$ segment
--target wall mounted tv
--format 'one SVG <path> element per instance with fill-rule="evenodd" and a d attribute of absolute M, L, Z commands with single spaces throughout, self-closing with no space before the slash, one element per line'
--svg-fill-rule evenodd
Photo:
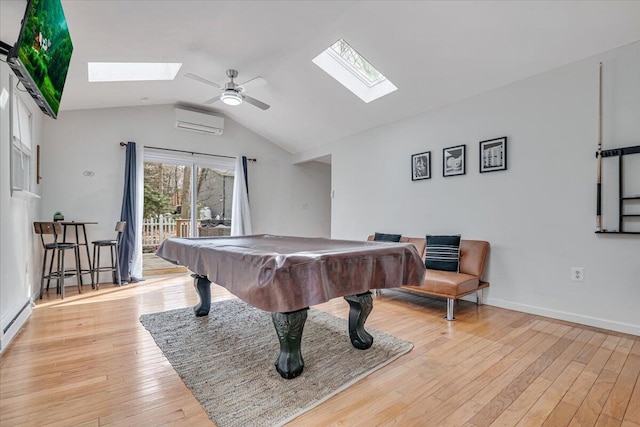
<path fill-rule="evenodd" d="M 22 23 L 18 41 L 7 55 L 7 62 L 18 78 L 43 112 L 55 119 L 57 116 L 73 48 L 61 2 L 60 0 L 29 0 Z"/>

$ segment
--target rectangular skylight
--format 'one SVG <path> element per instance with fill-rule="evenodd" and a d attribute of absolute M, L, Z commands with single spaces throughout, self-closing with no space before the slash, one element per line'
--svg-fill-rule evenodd
<path fill-rule="evenodd" d="M 312 61 L 366 103 L 370 102 L 398 89 L 370 63 L 343 39 L 340 39 L 312 60 Z"/>
<path fill-rule="evenodd" d="M 181 67 L 183 63 L 130 63 L 108 62 L 88 62 L 88 82 L 95 82 L 135 81 L 146 81 L 173 80 Z"/>

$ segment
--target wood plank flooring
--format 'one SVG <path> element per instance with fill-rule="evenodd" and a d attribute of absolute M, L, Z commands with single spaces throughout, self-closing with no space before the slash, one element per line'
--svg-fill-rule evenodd
<path fill-rule="evenodd" d="M 374 308 L 366 325 L 415 343 L 412 351 L 290 423 L 294 426 L 363 425 L 436 426 L 609 426 L 640 427 L 640 338 L 493 307 L 459 302 L 455 322 L 444 321 L 445 302 L 398 291 L 385 291 L 374 299 Z M 0 426 L 152 426 L 167 425 L 212 426 L 207 416 L 137 319 L 139 315 L 195 305 L 198 300 L 189 275 L 148 277 L 147 281 L 118 288 L 105 284 L 97 292 L 86 287 L 81 295 L 70 286 L 63 302 L 52 292 L 37 304 L 30 319 L 0 360 Z M 348 305 L 340 298 L 316 307 L 345 319 L 348 315 Z M 218 286 L 212 286 L 212 300 L 234 298 Z"/>
<path fill-rule="evenodd" d="M 159 257 L 154 253 L 143 253 L 143 274 L 145 277 L 159 275 L 165 275 L 183 273 L 187 273 L 187 268 L 183 266 L 179 266 L 169 262 Z"/>

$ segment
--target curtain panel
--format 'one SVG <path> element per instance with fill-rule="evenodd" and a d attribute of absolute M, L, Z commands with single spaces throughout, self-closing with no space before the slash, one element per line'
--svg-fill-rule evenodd
<path fill-rule="evenodd" d="M 120 220 L 126 222 L 126 226 L 120 237 L 118 252 L 121 280 L 125 282 L 132 282 L 132 269 L 134 262 L 134 253 L 136 248 L 137 212 L 136 206 L 137 186 L 137 177 L 136 144 L 133 142 L 127 142 L 126 151 L 123 197 Z"/>
<path fill-rule="evenodd" d="M 231 236 L 235 236 L 252 235 L 252 230 L 249 202 L 248 189 L 247 160 L 246 156 L 236 158 L 232 211 Z"/>

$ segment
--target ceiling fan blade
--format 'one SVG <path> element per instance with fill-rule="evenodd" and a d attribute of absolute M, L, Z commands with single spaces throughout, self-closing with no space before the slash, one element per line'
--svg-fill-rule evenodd
<path fill-rule="evenodd" d="M 244 101 L 245 101 L 263 110 L 266 110 L 271 107 L 269 105 L 249 96 L 245 95 L 241 95 Z"/>
<path fill-rule="evenodd" d="M 238 85 L 242 90 L 243 91 L 260 87 L 267 85 L 267 81 L 263 78 L 259 76 Z"/>
<path fill-rule="evenodd" d="M 215 102 L 220 100 L 221 98 L 221 96 L 220 95 L 213 98 L 207 100 L 202 103 L 207 104 L 211 104 Z"/>
<path fill-rule="evenodd" d="M 223 89 L 221 85 L 215 82 L 206 79 L 191 73 L 185 73 L 184 76 L 195 80 L 214 87 L 219 89 Z"/>

